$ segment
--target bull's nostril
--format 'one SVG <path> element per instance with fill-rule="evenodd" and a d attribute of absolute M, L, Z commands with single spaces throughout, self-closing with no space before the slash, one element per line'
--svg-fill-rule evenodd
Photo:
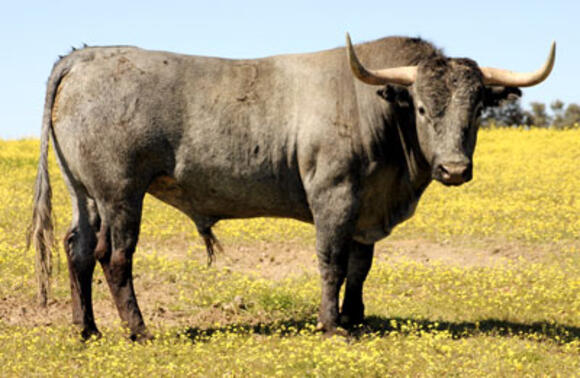
<path fill-rule="evenodd" d="M 438 170 L 440 174 L 443 178 L 448 178 L 450 177 L 450 173 L 449 172 L 444 165 L 439 165 L 438 168 Z"/>
<path fill-rule="evenodd" d="M 440 178 L 446 183 L 454 184 L 458 184 L 471 180 L 471 165 L 463 163 L 448 163 L 446 164 L 439 164 L 437 167 L 437 172 Z"/>

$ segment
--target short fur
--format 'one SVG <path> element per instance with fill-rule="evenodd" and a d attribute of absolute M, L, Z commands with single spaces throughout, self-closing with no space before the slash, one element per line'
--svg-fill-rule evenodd
<path fill-rule="evenodd" d="M 95 262 L 100 261 L 120 315 L 136 338 L 147 335 L 132 285 L 132 257 L 138 238 L 143 197 L 147 192 L 186 213 L 193 221 L 205 241 L 210 259 L 216 242 L 210 227 L 221 219 L 264 216 L 289 217 L 316 225 L 316 245 L 322 281 L 321 328 L 332 333 L 340 323 L 348 326 L 363 321 L 362 287 L 372 261 L 374 243 L 389 234 L 393 227 L 411 216 L 423 191 L 433 178 L 454 186 L 471 179 L 471 160 L 475 143 L 477 113 L 485 103 L 518 92 L 514 90 L 492 90 L 483 86 L 477 63 L 467 59 L 450 59 L 428 42 L 414 38 L 391 37 L 357 46 L 357 53 L 367 66 L 381 68 L 418 64 L 418 80 L 409 88 L 386 86 L 378 90 L 353 78 L 343 48 L 308 54 L 278 56 L 254 60 L 232 60 L 147 51 L 132 47 L 97 47 L 77 50 L 56 63 L 49 79 L 43 121 L 40 162 L 35 189 L 34 236 L 40 260 L 40 297 L 46 302 L 49 242 L 52 229 L 50 218 L 50 187 L 46 160 L 51 131 L 56 154 L 72 198 L 73 221 L 65 239 L 73 301 L 73 321 L 81 326 L 83 337 L 98 333 L 92 312 L 91 283 Z M 346 281 L 346 292 L 341 311 L 338 302 L 339 290 Z"/>

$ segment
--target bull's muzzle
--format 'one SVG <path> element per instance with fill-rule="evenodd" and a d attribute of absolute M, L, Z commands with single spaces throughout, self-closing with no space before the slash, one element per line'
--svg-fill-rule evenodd
<path fill-rule="evenodd" d="M 434 178 L 439 181 L 446 185 L 460 185 L 471 180 L 472 178 L 472 164 L 469 162 L 454 162 L 450 163 L 442 163 L 437 165 L 434 174 Z"/>

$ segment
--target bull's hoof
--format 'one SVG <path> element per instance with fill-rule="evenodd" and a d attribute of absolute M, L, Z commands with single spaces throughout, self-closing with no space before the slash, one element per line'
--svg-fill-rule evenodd
<path fill-rule="evenodd" d="M 340 315 L 340 320 L 339 322 L 340 326 L 350 330 L 350 329 L 354 329 L 359 328 L 363 325 L 364 325 L 364 315 L 360 314 L 354 315 L 344 313 Z"/>
<path fill-rule="evenodd" d="M 317 326 L 316 326 L 315 330 L 319 332 L 322 332 L 324 338 L 329 338 L 333 336 L 341 336 L 345 337 L 349 336 L 349 335 L 348 331 L 341 327 L 331 326 L 325 326 L 322 322 L 318 322 Z"/>
<path fill-rule="evenodd" d="M 145 343 L 148 341 L 152 341 L 155 337 L 149 333 L 149 332 L 145 330 L 137 333 L 132 333 L 130 336 L 130 340 L 136 342 L 141 343 Z"/>
<path fill-rule="evenodd" d="M 347 338 L 349 338 L 350 334 L 346 329 L 340 327 L 336 327 L 334 328 L 329 330 L 325 330 L 323 334 L 323 338 L 330 338 L 336 336 Z"/>
<path fill-rule="evenodd" d="M 97 328 L 86 328 L 81 331 L 81 337 L 83 341 L 95 340 L 99 339 L 103 336 L 102 335 L 98 330 Z"/>

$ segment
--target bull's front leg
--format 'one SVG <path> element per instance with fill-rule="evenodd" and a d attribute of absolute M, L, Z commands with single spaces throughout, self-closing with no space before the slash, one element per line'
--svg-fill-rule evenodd
<path fill-rule="evenodd" d="M 314 212 L 316 231 L 316 246 L 321 278 L 321 288 L 322 295 L 319 316 L 318 328 L 329 334 L 335 333 L 339 322 L 339 293 L 348 271 L 349 252 L 356 219 L 356 212 L 357 208 L 354 193 L 349 186 L 341 187 L 336 187 L 319 197 Z"/>
<path fill-rule="evenodd" d="M 365 280 L 371 267 L 374 249 L 374 244 L 367 245 L 352 241 L 349 254 L 345 293 L 341 311 L 340 319 L 341 325 L 348 328 L 362 323 L 364 319 L 363 286 Z"/>
<path fill-rule="evenodd" d="M 340 289 L 346 277 L 348 257 L 348 243 L 338 238 L 332 236 L 332 232 L 325 230 L 323 231 L 317 231 L 317 254 L 321 279 L 321 299 L 318 329 L 322 330 L 328 333 L 334 333 L 339 323 L 339 307 L 338 302 Z"/>

